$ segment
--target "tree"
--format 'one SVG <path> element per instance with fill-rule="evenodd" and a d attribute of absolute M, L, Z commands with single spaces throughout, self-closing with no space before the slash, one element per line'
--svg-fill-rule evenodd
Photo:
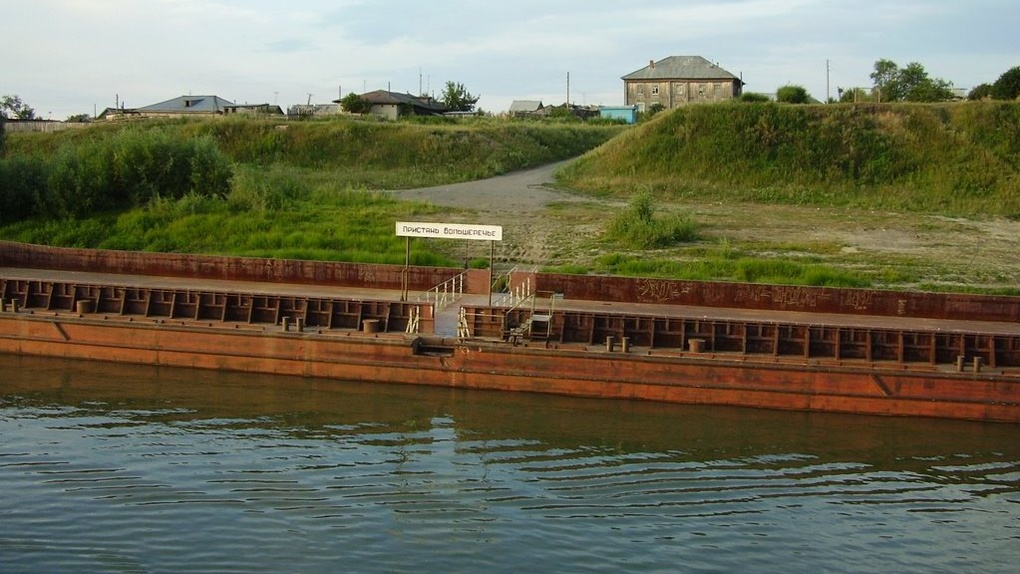
<path fill-rule="evenodd" d="M 874 70 L 870 76 L 874 83 L 874 91 L 878 101 L 887 102 L 907 101 L 912 102 L 933 102 L 953 100 L 952 83 L 938 78 L 930 78 L 927 72 L 921 64 L 913 62 L 901 69 L 891 60 L 881 59 L 875 62 Z"/>
<path fill-rule="evenodd" d="M 992 86 L 986 83 L 982 83 L 971 90 L 968 96 L 968 100 L 974 101 L 987 99 L 992 97 Z"/>
<path fill-rule="evenodd" d="M 946 80 L 930 78 L 921 64 L 913 62 L 900 71 L 899 80 L 900 86 L 903 91 L 903 100 L 911 102 L 934 102 L 947 101 L 953 99 L 952 84 Z"/>
<path fill-rule="evenodd" d="M 23 102 L 19 96 L 15 95 L 5 95 L 0 100 L 0 114 L 7 118 L 23 120 L 31 120 L 36 118 L 35 110 Z"/>
<path fill-rule="evenodd" d="M 874 71 L 870 74 L 876 94 L 877 101 L 897 101 L 902 98 L 898 84 L 899 69 L 895 62 L 885 59 L 880 59 L 874 63 Z"/>
<path fill-rule="evenodd" d="M 809 102 L 809 95 L 804 87 L 797 85 L 786 85 L 777 90 L 776 98 L 778 102 L 796 104 L 805 104 Z"/>
<path fill-rule="evenodd" d="M 473 111 L 480 96 L 475 96 L 469 93 L 463 84 L 447 81 L 440 100 L 448 110 L 452 111 L 467 112 Z"/>
<path fill-rule="evenodd" d="M 850 89 L 838 88 L 839 98 L 839 103 L 860 103 L 873 101 L 872 94 L 863 88 L 859 87 L 855 87 Z"/>
<path fill-rule="evenodd" d="M 71 123 L 89 123 L 93 120 L 89 114 L 76 114 L 68 117 L 64 122 Z"/>
<path fill-rule="evenodd" d="M 339 100 L 342 109 L 348 113 L 363 114 L 371 111 L 372 103 L 355 93 L 351 92 L 346 96 Z"/>
<path fill-rule="evenodd" d="M 1002 74 L 998 80 L 992 85 L 991 94 L 995 99 L 1008 100 L 1014 100 L 1020 97 L 1020 66 L 1013 68 Z"/>

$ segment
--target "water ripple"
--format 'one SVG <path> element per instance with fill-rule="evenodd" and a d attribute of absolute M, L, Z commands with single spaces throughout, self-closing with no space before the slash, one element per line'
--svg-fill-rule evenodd
<path fill-rule="evenodd" d="M 815 571 L 1007 571 L 1020 556 L 1020 452 L 1015 429 L 952 423 L 951 432 L 933 432 L 928 423 L 719 410 L 688 410 L 609 404 L 485 394 L 455 395 L 433 390 L 304 389 L 289 398 L 276 381 L 263 388 L 245 379 L 242 393 L 216 392 L 228 378 L 191 386 L 168 398 L 166 383 L 149 386 L 134 380 L 97 397 L 87 390 L 79 401 L 23 383 L 17 392 L 0 391 L 0 478 L 6 489 L 0 501 L 0 562 L 12 571 L 215 572 L 330 572 L 342 569 L 359 572 L 544 571 L 636 572 L 687 570 L 787 572 L 791 567 Z M 263 393 L 272 400 L 229 402 L 248 393 Z"/>

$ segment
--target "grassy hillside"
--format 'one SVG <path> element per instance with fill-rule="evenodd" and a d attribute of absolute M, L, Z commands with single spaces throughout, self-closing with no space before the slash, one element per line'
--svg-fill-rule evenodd
<path fill-rule="evenodd" d="M 482 178 L 580 155 L 613 137 L 622 127 L 488 121 L 407 123 L 343 118 L 316 121 L 288 122 L 234 118 L 97 124 L 84 129 L 45 134 L 10 133 L 0 167 L 0 223 L 0 238 L 48 245 L 149 251 L 202 253 L 383 263 L 403 263 L 404 240 L 393 235 L 393 221 L 437 214 L 437 207 L 398 201 L 374 190 L 436 185 Z M 419 265 L 461 265 L 444 252 L 440 242 L 414 242 L 412 262 Z M 220 186 L 206 185 L 211 170 Z"/>
<path fill-rule="evenodd" d="M 650 192 L 658 197 L 670 198 L 845 207 L 955 214 L 992 214 L 1020 218 L 1020 105 L 992 102 L 931 105 L 795 106 L 771 104 L 744 104 L 695 106 L 664 114 L 608 143 L 571 166 L 562 176 L 564 185 L 607 196 L 628 196 L 635 192 Z"/>
<path fill-rule="evenodd" d="M 478 179 L 577 156 L 600 145 L 621 131 L 620 126 L 497 121 L 452 121 L 386 122 L 367 119 L 334 118 L 296 122 L 262 121 L 245 118 L 228 118 L 211 120 L 179 120 L 100 124 L 81 130 L 70 130 L 48 134 L 8 134 L 7 156 L 53 155 L 63 148 L 79 146 L 87 140 L 112 138 L 124 132 L 161 131 L 173 138 L 194 139 L 210 136 L 220 149 L 240 165 L 259 166 L 285 166 L 326 174 L 335 182 L 378 189 L 427 186 Z"/>
<path fill-rule="evenodd" d="M 1020 105 L 997 103 L 964 103 L 939 105 L 791 106 L 768 104 L 705 105 L 664 113 L 637 127 L 483 121 L 458 122 L 383 122 L 343 119 L 291 123 L 237 119 L 102 124 L 55 134 L 9 134 L 4 158 L 0 159 L 0 222 L 17 206 L 40 206 L 29 219 L 8 216 L 0 238 L 52 245 L 389 263 L 403 263 L 405 242 L 393 235 L 394 220 L 462 218 L 503 223 L 507 240 L 498 247 L 497 262 L 534 264 L 565 272 L 799 284 L 1020 293 Z M 457 208 L 405 202 L 373 190 L 411 188 L 476 179 L 582 155 L 561 173 L 561 185 L 586 192 L 548 205 L 515 205 L 515 215 L 467 197 Z M 413 241 L 413 264 L 458 266 L 478 255 L 458 242 Z M 65 204 L 91 190 L 119 187 L 114 209 L 69 210 Z M 217 177 L 224 162 L 229 170 L 227 190 L 211 190 L 195 169 L 212 166 Z M 176 157 L 191 162 L 189 178 L 169 168 Z M 174 192 L 159 189 L 165 182 L 177 183 Z M 63 192 L 46 200 L 59 185 Z"/>

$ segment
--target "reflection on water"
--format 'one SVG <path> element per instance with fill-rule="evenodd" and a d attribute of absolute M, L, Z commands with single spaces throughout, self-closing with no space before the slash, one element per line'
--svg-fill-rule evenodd
<path fill-rule="evenodd" d="M 19 358 L 0 355 L 0 485 L 0 570 L 16 572 L 345 571 L 368 572 L 586 571 L 603 572 L 791 570 L 875 572 L 1011 571 L 1020 554 L 1020 427 L 1010 425 L 760 411 L 348 383 Z"/>

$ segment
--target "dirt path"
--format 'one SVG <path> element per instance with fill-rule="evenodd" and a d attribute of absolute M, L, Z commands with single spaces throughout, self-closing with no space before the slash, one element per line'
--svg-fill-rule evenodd
<path fill-rule="evenodd" d="M 553 189 L 550 185 L 554 180 L 554 172 L 573 160 L 567 160 L 540 167 L 477 181 L 389 192 L 399 199 L 424 202 L 469 211 L 462 216 L 452 215 L 450 221 L 502 225 L 504 229 L 504 240 L 497 248 L 497 261 L 509 265 L 558 265 L 575 259 L 577 241 L 584 238 L 594 239 L 602 227 L 598 220 L 585 224 L 578 219 L 579 214 L 591 212 L 607 212 L 609 203 Z M 469 242 L 451 246 L 455 256 L 466 260 L 479 256 L 478 249 Z M 563 207 L 567 204 L 573 206 L 568 210 Z"/>
<path fill-rule="evenodd" d="M 689 245 L 641 256 L 681 260 L 714 257 L 727 250 L 739 252 L 740 256 L 816 262 L 833 267 L 857 270 L 875 278 L 877 287 L 912 288 L 934 284 L 968 285 L 995 288 L 1020 288 L 1020 222 L 1001 218 L 951 218 L 935 215 L 779 205 L 732 204 L 707 201 L 657 205 L 660 210 L 683 210 L 699 225 L 701 239 L 698 245 Z M 601 240 L 601 232 L 623 204 L 557 190 L 550 186 L 554 172 L 570 160 L 475 182 L 389 192 L 399 199 L 425 202 L 465 211 L 449 215 L 453 221 L 504 225 L 504 240 L 497 248 L 497 259 L 505 263 L 550 266 L 574 264 L 591 268 L 600 255 L 620 249 Z M 481 256 L 477 246 L 459 244 L 450 247 L 454 256 L 469 259 Z"/>
<path fill-rule="evenodd" d="M 569 160 L 482 180 L 424 188 L 393 191 L 389 193 L 402 200 L 421 201 L 443 206 L 499 213 L 504 212 L 514 213 L 541 211 L 548 203 L 582 198 L 554 190 L 546 186 L 554 181 L 553 175 L 556 170 L 573 160 Z"/>

